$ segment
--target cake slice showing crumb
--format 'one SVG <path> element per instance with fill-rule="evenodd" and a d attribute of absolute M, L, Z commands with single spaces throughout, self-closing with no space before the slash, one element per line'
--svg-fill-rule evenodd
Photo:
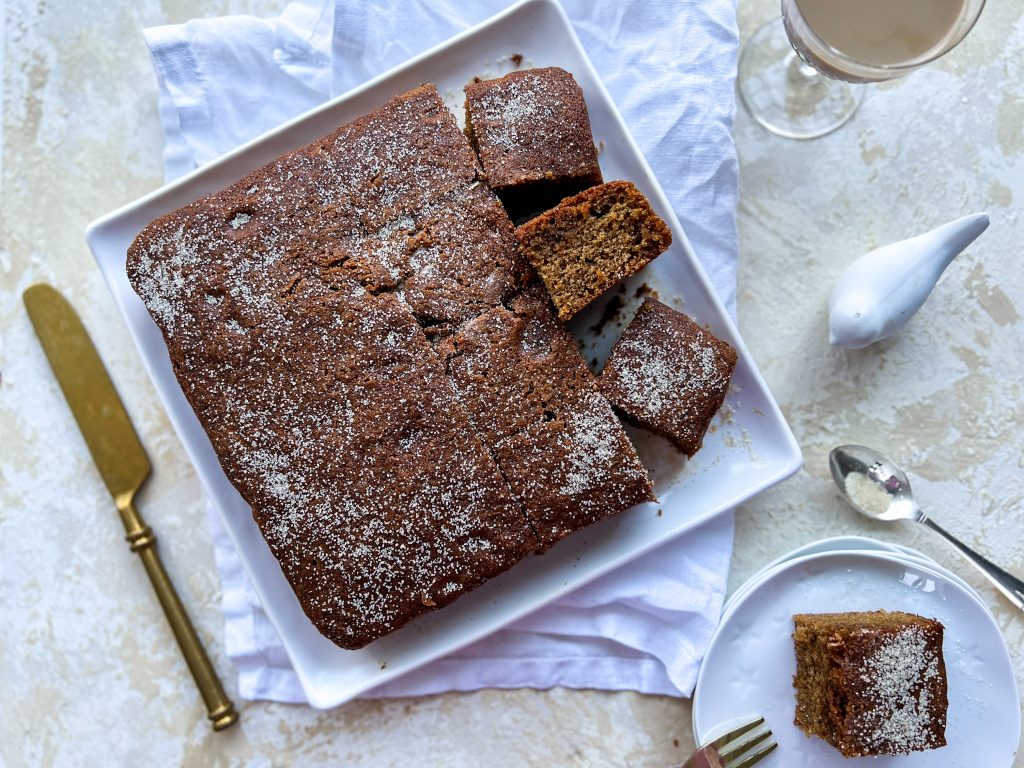
<path fill-rule="evenodd" d="M 518 227 L 516 232 L 521 250 L 536 270 L 547 288 L 561 320 L 569 319 L 624 278 L 637 272 L 669 247 L 673 239 L 669 228 L 653 210 L 644 195 L 629 181 L 615 181 L 591 188 L 575 196 L 563 200 L 554 208 Z"/>
<path fill-rule="evenodd" d="M 942 648 L 944 627 L 938 621 L 903 612 L 874 611 L 831 614 L 796 614 L 794 638 L 797 659 L 795 724 L 810 736 L 819 736 L 847 757 L 878 755 L 901 755 L 946 746 L 945 731 L 947 711 L 947 682 Z"/>

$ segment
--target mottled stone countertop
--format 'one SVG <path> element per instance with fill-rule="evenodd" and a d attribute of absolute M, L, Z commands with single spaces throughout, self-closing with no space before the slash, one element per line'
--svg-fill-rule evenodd
<path fill-rule="evenodd" d="M 200 486 L 164 413 L 82 237 L 88 221 L 159 186 L 161 142 L 152 69 L 139 31 L 142 27 L 231 12 L 273 13 L 276 0 L 156 0 L 134 3 L 9 1 L 4 9 L 0 299 L 0 766 L 57 765 L 673 766 L 679 764 L 692 742 L 689 701 L 584 691 L 494 691 L 406 700 L 357 702 L 330 712 L 266 703 L 243 704 L 241 727 L 212 735 L 178 651 L 64 405 L 22 309 L 20 291 L 37 280 L 55 283 L 73 300 L 100 347 L 157 469 L 140 502 L 162 538 L 164 558 L 219 669 L 232 688 L 223 651 L 219 592 Z M 955 52 L 904 80 L 872 87 L 854 120 L 829 138 L 801 143 L 770 136 L 740 109 L 735 133 L 741 162 L 739 315 L 741 331 L 802 445 L 807 468 L 739 509 L 730 585 L 734 588 L 766 561 L 804 542 L 836 533 L 878 535 L 924 550 L 968 579 L 991 607 L 1010 647 L 1019 686 L 1024 690 L 1024 617 L 926 531 L 867 525 L 838 501 L 825 465 L 829 447 L 848 440 L 876 445 L 906 463 L 923 506 L 951 530 L 1013 572 L 1024 573 L 1024 225 L 1024 196 L 1024 3 L 990 2 L 975 30 Z M 848 262 L 864 251 L 977 210 L 988 210 L 993 226 L 950 269 L 904 334 L 857 353 L 827 346 L 825 305 L 831 286 Z M 740 0 L 741 32 L 746 36 L 778 7 L 772 0 Z"/>

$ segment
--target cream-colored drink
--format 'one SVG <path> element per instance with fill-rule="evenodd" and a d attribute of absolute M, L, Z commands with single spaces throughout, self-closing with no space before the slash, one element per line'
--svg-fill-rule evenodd
<path fill-rule="evenodd" d="M 965 11 L 965 0 L 796 0 L 796 5 L 807 24 L 817 37 L 846 56 L 864 64 L 879 66 L 899 66 L 941 52 Z M 829 62 L 834 68 L 839 62 Z"/>

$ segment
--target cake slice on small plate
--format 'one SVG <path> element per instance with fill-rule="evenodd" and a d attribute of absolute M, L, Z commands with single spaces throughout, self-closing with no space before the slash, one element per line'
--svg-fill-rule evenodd
<path fill-rule="evenodd" d="M 903 612 L 874 611 L 830 614 L 798 614 L 794 616 L 797 669 L 794 681 L 796 692 L 795 724 L 809 736 L 819 736 L 847 757 L 882 755 L 902 755 L 946 746 L 947 682 L 942 648 L 944 628 L 938 621 Z"/>

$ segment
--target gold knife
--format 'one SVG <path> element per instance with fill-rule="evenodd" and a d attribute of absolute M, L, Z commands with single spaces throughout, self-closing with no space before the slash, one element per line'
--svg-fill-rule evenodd
<path fill-rule="evenodd" d="M 226 694 L 185 610 L 163 566 L 156 548 L 156 538 L 134 505 L 134 496 L 150 473 L 149 460 L 108 374 L 78 315 L 62 295 L 50 285 L 38 284 L 27 289 L 22 296 L 31 321 L 97 467 L 119 510 L 131 550 L 139 554 L 206 706 L 215 731 L 226 729 L 238 720 L 238 715 Z"/>

